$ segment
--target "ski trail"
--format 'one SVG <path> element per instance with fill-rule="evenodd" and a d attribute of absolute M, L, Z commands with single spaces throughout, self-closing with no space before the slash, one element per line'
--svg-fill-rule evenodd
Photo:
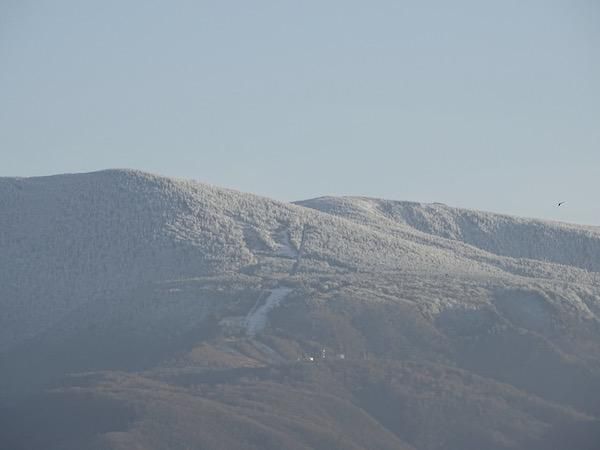
<path fill-rule="evenodd" d="M 246 322 L 247 334 L 250 336 L 254 336 L 266 326 L 268 313 L 273 309 L 278 306 L 283 299 L 293 290 L 289 288 L 275 288 L 277 289 L 272 289 L 270 294 L 265 301 L 260 307 L 254 308 L 249 312 L 246 318 Z"/>
<path fill-rule="evenodd" d="M 279 231 L 276 235 L 277 239 L 276 240 L 278 246 L 277 251 L 277 255 L 281 256 L 294 259 L 298 257 L 298 251 L 294 247 L 291 242 L 288 230 L 286 229 Z"/>
<path fill-rule="evenodd" d="M 296 260 L 290 272 L 290 276 L 296 274 L 300 266 L 301 260 L 304 253 L 304 250 L 307 233 L 307 226 L 308 225 L 304 224 L 302 229 L 301 240 L 297 253 Z"/>

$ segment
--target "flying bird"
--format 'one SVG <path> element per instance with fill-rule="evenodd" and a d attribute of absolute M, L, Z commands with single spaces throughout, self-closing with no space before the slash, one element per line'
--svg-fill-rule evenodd
<path fill-rule="evenodd" d="M 563 201 L 561 203 L 560 201 L 557 205 L 557 207 L 559 207 L 565 203 L 567 202 Z"/>

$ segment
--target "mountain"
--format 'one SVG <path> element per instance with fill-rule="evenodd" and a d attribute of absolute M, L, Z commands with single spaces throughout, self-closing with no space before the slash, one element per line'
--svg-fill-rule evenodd
<path fill-rule="evenodd" d="M 290 204 L 190 181 L 171 179 L 131 170 L 109 170 L 101 172 L 33 178 L 0 178 L 0 419 L 0 440 L 9 448 L 123 449 L 127 448 L 292 449 L 310 448 L 395 449 L 597 449 L 600 442 L 600 228 L 521 218 L 444 206 L 357 197 L 324 197 Z"/>

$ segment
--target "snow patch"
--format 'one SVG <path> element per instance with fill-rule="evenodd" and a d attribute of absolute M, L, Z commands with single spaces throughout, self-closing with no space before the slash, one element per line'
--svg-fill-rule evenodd
<path fill-rule="evenodd" d="M 281 301 L 293 290 L 289 288 L 277 288 L 272 290 L 262 306 L 254 307 L 249 313 L 246 318 L 246 323 L 247 333 L 249 336 L 253 336 L 264 329 L 267 323 L 267 317 L 269 312 L 276 307 L 280 305 Z"/>

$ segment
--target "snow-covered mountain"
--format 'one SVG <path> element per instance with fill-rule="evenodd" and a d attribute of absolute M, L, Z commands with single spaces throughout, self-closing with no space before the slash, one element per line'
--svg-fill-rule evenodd
<path fill-rule="evenodd" d="M 0 178 L 0 348 L 7 348 L 42 331 L 82 305 L 107 297 L 116 297 L 149 283 L 252 270 L 309 272 L 314 271 L 407 271 L 502 278 L 514 276 L 595 285 L 600 267 L 600 229 L 456 209 L 444 206 L 361 198 L 322 198 L 289 204 L 191 181 L 176 180 L 128 170 L 111 170 L 93 173 L 32 178 Z M 595 314 L 583 303 L 574 306 L 589 315 Z"/>
<path fill-rule="evenodd" d="M 412 229 L 430 235 L 467 244 L 495 255 L 549 262 L 576 267 L 595 272 L 600 271 L 600 227 L 584 226 L 517 217 L 449 207 L 441 203 L 425 204 L 412 202 L 396 201 L 359 197 L 324 197 L 315 199 L 297 202 L 297 204 L 316 209 L 374 227 L 394 231 L 398 233 Z"/>
<path fill-rule="evenodd" d="M 331 448 L 439 450 L 596 449 L 600 434 L 600 228 L 506 216 L 445 206 L 356 197 L 324 197 L 290 204 L 192 181 L 171 179 L 131 170 L 110 170 L 92 173 L 30 178 L 0 178 L 0 425 L 0 443 L 13 448 L 86 449 L 170 448 L 285 449 Z"/>

